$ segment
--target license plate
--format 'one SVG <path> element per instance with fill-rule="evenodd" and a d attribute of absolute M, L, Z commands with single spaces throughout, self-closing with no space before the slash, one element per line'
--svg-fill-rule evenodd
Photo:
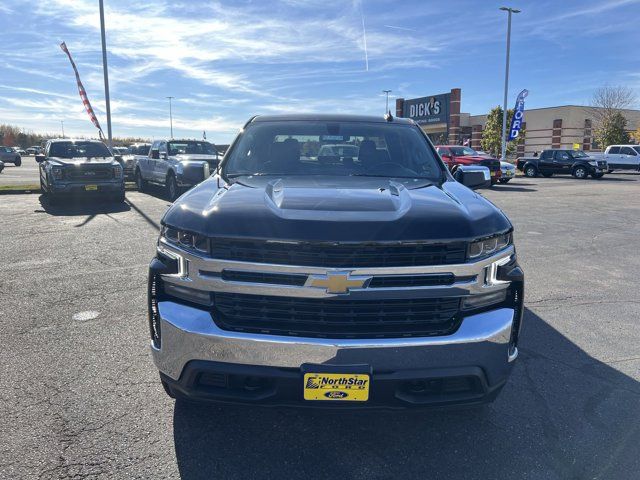
<path fill-rule="evenodd" d="M 96 185 L 85 185 L 85 190 L 88 191 L 94 191 L 98 190 L 98 186 Z"/>
<path fill-rule="evenodd" d="M 370 376 L 366 374 L 319 373 L 305 373 L 304 378 L 304 400 L 333 401 L 367 401 L 369 397 Z"/>

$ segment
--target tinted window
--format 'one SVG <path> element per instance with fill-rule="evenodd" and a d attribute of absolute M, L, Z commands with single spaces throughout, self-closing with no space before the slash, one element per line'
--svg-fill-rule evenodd
<path fill-rule="evenodd" d="M 555 154 L 555 159 L 558 160 L 568 160 L 570 157 L 567 151 L 557 151 Z"/>
<path fill-rule="evenodd" d="M 468 147 L 459 147 L 455 146 L 457 147 L 451 147 L 451 149 L 452 153 L 456 156 L 473 156 L 478 155 L 476 151 Z"/>
<path fill-rule="evenodd" d="M 103 143 L 95 142 L 82 142 L 84 141 L 70 142 L 55 142 L 50 145 L 49 152 L 49 156 L 64 158 L 82 158 L 105 157 L 111 157 L 112 155 L 108 148 Z"/>
<path fill-rule="evenodd" d="M 551 159 L 553 156 L 553 151 L 548 150 L 543 152 L 541 156 L 542 159 Z"/>
<path fill-rule="evenodd" d="M 622 147 L 621 150 L 621 154 L 630 155 L 635 156 L 636 154 L 634 150 L 630 147 Z"/>
<path fill-rule="evenodd" d="M 619 154 L 620 152 L 620 147 L 618 146 L 613 146 L 612 148 L 611 146 L 608 153 L 613 154 Z"/>
<path fill-rule="evenodd" d="M 214 146 L 208 142 L 198 141 L 176 141 L 178 142 L 170 141 L 168 145 L 170 155 L 189 154 L 216 155 L 216 152 Z"/>
<path fill-rule="evenodd" d="M 450 156 L 451 154 L 451 152 L 447 149 L 442 147 L 438 147 L 437 150 L 437 151 L 441 156 L 443 155 Z"/>
<path fill-rule="evenodd" d="M 439 162 L 429 144 L 417 127 L 411 125 L 356 122 L 275 121 L 253 123 L 245 130 L 225 163 L 225 174 L 230 175 L 319 175 L 342 176 L 370 176 L 424 178 L 439 182 L 443 173 Z M 323 145 L 336 145 L 350 146 L 347 156 L 337 152 L 333 155 L 320 155 Z M 351 155 L 357 147 L 358 156 Z"/>

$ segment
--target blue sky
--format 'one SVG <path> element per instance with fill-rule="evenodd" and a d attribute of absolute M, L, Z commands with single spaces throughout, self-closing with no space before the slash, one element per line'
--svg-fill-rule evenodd
<path fill-rule="evenodd" d="M 247 119 L 255 114 L 309 111 L 382 114 L 384 110 L 383 88 L 393 90 L 391 97 L 412 98 L 462 88 L 462 112 L 482 114 L 501 102 L 504 71 L 506 15 L 497 8 L 506 3 L 486 0 L 343 0 L 221 1 L 105 0 L 113 133 L 117 136 L 167 137 L 169 131 L 167 95 L 174 96 L 174 135 L 200 138 L 204 129 L 209 140 L 227 144 Z M 106 132 L 97 0 L 0 0 L 0 121 L 36 131 L 58 133 L 63 119 L 67 135 L 96 135 L 82 106 L 69 62 L 57 44 L 65 40 L 75 60 L 93 106 Z M 588 104 L 594 89 L 605 84 L 630 86 L 640 95 L 640 0 L 513 0 L 507 4 L 524 10 L 513 18 L 510 105 L 521 88 L 528 88 L 527 108 L 569 104 Z"/>

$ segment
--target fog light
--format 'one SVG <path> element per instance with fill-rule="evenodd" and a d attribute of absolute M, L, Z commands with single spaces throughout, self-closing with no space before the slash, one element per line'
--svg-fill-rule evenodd
<path fill-rule="evenodd" d="M 209 292 L 173 284 L 165 281 L 163 282 L 164 292 L 168 295 L 187 301 L 206 306 L 212 306 L 211 296 Z"/>
<path fill-rule="evenodd" d="M 506 300 L 507 288 L 499 291 L 486 294 L 474 295 L 467 297 L 463 298 L 462 303 L 462 310 L 470 310 L 479 308 L 494 304 L 502 303 Z"/>

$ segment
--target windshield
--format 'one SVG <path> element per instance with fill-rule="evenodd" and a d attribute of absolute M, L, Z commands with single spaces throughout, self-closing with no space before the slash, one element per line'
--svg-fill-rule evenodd
<path fill-rule="evenodd" d="M 70 142 L 58 142 L 52 143 L 49 149 L 49 157 L 74 158 L 111 157 L 112 155 L 108 148 L 103 143 L 97 142 L 82 142 L 84 141 Z"/>
<path fill-rule="evenodd" d="M 132 154 L 137 155 L 148 155 L 150 147 L 150 145 L 146 144 L 148 145 L 142 145 L 134 146 L 130 147 Z"/>
<path fill-rule="evenodd" d="M 449 148 L 455 156 L 474 156 L 478 155 L 476 151 L 468 147 L 457 146 L 453 146 Z"/>
<path fill-rule="evenodd" d="M 443 173 L 433 151 L 416 126 L 398 124 L 354 122 L 277 121 L 252 123 L 244 132 L 225 163 L 225 174 L 229 176 L 248 175 L 316 175 L 343 176 L 377 176 L 393 178 L 424 178 L 435 182 L 440 180 Z"/>
<path fill-rule="evenodd" d="M 216 151 L 213 145 L 207 142 L 199 141 L 183 141 L 173 142 L 168 142 L 169 155 L 188 154 L 196 154 L 215 155 Z"/>
<path fill-rule="evenodd" d="M 573 150 L 575 151 L 571 151 L 571 155 L 575 158 L 584 158 L 589 156 L 583 151 L 581 150 Z"/>

